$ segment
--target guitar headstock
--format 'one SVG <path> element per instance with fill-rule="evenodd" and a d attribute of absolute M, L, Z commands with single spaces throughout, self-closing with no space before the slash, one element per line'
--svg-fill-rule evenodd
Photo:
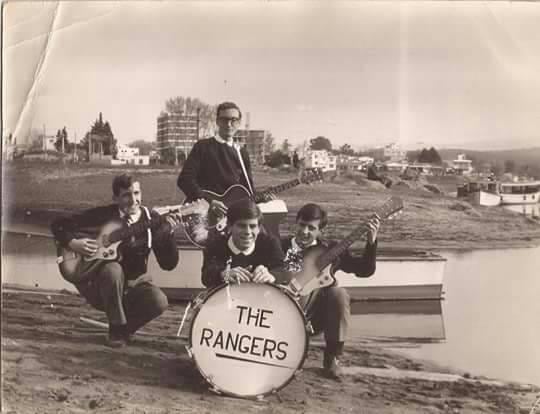
<path fill-rule="evenodd" d="M 381 219 L 392 219 L 396 217 L 401 214 L 404 207 L 403 201 L 400 197 L 392 196 L 376 209 L 375 213 L 378 214 Z"/>
<path fill-rule="evenodd" d="M 299 176 L 298 178 L 301 183 L 305 184 L 309 184 L 315 182 L 322 182 L 324 178 L 322 169 L 318 168 L 315 168 L 307 170 L 303 168 L 299 170 Z"/>

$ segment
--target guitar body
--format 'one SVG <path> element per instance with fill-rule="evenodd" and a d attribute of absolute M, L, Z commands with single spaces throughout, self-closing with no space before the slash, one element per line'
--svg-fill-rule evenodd
<path fill-rule="evenodd" d="M 317 259 L 323 255 L 328 250 L 321 246 L 315 246 L 308 251 L 303 258 L 303 262 L 300 271 L 293 273 L 290 281 L 289 286 L 294 293 L 303 296 L 309 295 L 313 290 L 335 285 L 336 280 L 331 273 L 331 265 L 327 266 L 320 271 L 317 264 Z"/>
<path fill-rule="evenodd" d="M 198 247 L 203 248 L 207 246 L 210 241 L 224 234 L 227 224 L 227 220 L 226 216 L 220 216 L 209 210 L 207 216 L 199 216 L 195 217 L 191 220 L 184 220 L 183 223 L 186 235 L 191 242 Z M 210 203 L 214 200 L 220 201 L 228 207 L 237 201 L 244 199 L 253 199 L 249 190 L 242 185 L 237 184 L 228 188 L 222 195 L 208 190 L 203 190 L 204 198 Z"/>
<path fill-rule="evenodd" d="M 95 271 L 103 261 L 111 261 L 119 259 L 118 247 L 122 241 L 111 243 L 109 241 L 109 235 L 114 231 L 122 228 L 122 223 L 117 221 L 111 221 L 100 228 L 97 236 L 95 236 L 98 246 L 96 253 L 90 256 L 84 256 L 77 253 L 66 247 L 57 246 L 57 260 L 62 277 L 69 282 L 76 284 L 86 281 Z M 85 235 L 81 237 L 86 237 L 89 235 Z"/>

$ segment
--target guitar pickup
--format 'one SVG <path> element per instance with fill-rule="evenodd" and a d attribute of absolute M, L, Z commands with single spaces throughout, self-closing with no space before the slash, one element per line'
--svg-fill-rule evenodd
<path fill-rule="evenodd" d="M 296 278 L 292 278 L 290 282 L 289 281 L 289 286 L 293 293 L 297 294 L 302 290 L 302 286 L 300 286 Z"/>

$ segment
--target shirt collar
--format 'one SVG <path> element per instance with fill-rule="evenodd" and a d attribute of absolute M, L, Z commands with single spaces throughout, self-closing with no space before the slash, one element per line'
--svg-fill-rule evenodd
<path fill-rule="evenodd" d="M 234 140 L 230 140 L 230 141 L 224 139 L 218 134 L 217 133 L 214 137 L 214 138 L 217 142 L 221 144 L 225 144 L 231 147 L 233 147 L 234 143 Z"/>
<path fill-rule="evenodd" d="M 228 246 L 234 255 L 244 254 L 242 255 L 248 256 L 252 254 L 254 252 L 255 248 L 255 243 L 252 244 L 248 249 L 243 251 L 237 248 L 232 239 L 231 235 L 228 240 Z"/>
<path fill-rule="evenodd" d="M 137 222 L 140 219 L 142 212 L 140 207 L 138 211 L 136 214 L 133 214 L 129 215 L 128 222 L 131 223 L 129 224 Z M 127 214 L 122 211 L 119 208 L 118 212 L 119 211 L 120 218 L 124 218 Z"/>
<path fill-rule="evenodd" d="M 304 250 L 305 248 L 300 247 L 296 241 L 296 239 L 294 236 L 291 240 L 291 247 L 295 250 Z M 314 246 L 318 244 L 318 242 L 319 241 L 315 240 L 308 246 L 305 247 L 310 247 Z"/>

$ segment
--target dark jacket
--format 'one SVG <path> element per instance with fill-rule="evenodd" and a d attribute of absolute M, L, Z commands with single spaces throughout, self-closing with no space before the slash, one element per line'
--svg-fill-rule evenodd
<path fill-rule="evenodd" d="M 63 247 L 67 247 L 72 239 L 85 237 L 96 238 L 102 226 L 112 221 L 121 221 L 117 204 L 110 205 L 93 208 L 72 216 L 59 218 L 52 222 L 51 229 L 56 241 Z M 119 245 L 119 252 L 121 256 L 120 262 L 127 280 L 132 280 L 147 272 L 148 257 L 150 252 L 148 245 L 148 231 L 143 231 L 133 239 L 124 241 Z M 151 228 L 152 240 L 152 249 L 161 268 L 165 270 L 173 270 L 179 262 L 179 256 L 174 237 L 170 233 L 170 225 L 164 221 L 160 226 Z M 148 219 L 145 211 L 141 211 L 141 217 L 137 223 L 143 222 L 148 224 Z M 159 214 L 154 211 L 150 211 L 152 221 L 161 219 Z"/>
<path fill-rule="evenodd" d="M 332 276 L 336 271 L 341 270 L 347 273 L 352 273 L 359 277 L 368 277 L 374 274 L 376 269 L 376 255 L 377 241 L 372 244 L 366 243 L 365 249 L 362 256 L 353 256 L 347 248 L 332 264 L 331 272 Z M 291 246 L 292 237 L 281 239 L 282 249 L 286 256 Z M 318 246 L 322 246 L 327 249 L 331 248 L 338 244 L 338 243 L 334 241 L 318 240 Z M 287 262 L 285 262 L 285 266 L 287 267 Z M 309 251 L 309 247 L 306 251 Z"/>
<path fill-rule="evenodd" d="M 233 148 L 225 144 L 218 142 L 214 137 L 197 141 L 185 162 L 182 170 L 178 177 L 177 185 L 190 201 L 204 197 L 200 190 L 208 190 L 220 194 L 224 193 L 229 187 L 235 184 L 241 184 L 249 189 L 249 186 L 254 190 L 251 172 L 251 166 L 248 151 L 243 147 L 240 151 L 249 180 L 249 185 L 245 177 L 237 151 Z"/>
<path fill-rule="evenodd" d="M 252 265 L 252 271 L 259 265 L 264 265 L 276 278 L 276 283 L 282 283 L 286 281 L 281 280 L 281 272 L 283 269 L 283 260 L 284 256 L 280 246 L 279 240 L 269 234 L 261 232 L 257 237 L 253 253 L 248 256 L 241 254 L 235 255 L 230 249 L 228 245 L 228 237 L 221 237 L 214 240 L 207 246 L 203 253 L 202 282 L 206 287 L 211 288 L 219 285 L 223 283 L 221 272 L 226 268 L 228 260 L 231 260 L 230 266 L 233 268 L 238 266 L 246 268 Z"/>

